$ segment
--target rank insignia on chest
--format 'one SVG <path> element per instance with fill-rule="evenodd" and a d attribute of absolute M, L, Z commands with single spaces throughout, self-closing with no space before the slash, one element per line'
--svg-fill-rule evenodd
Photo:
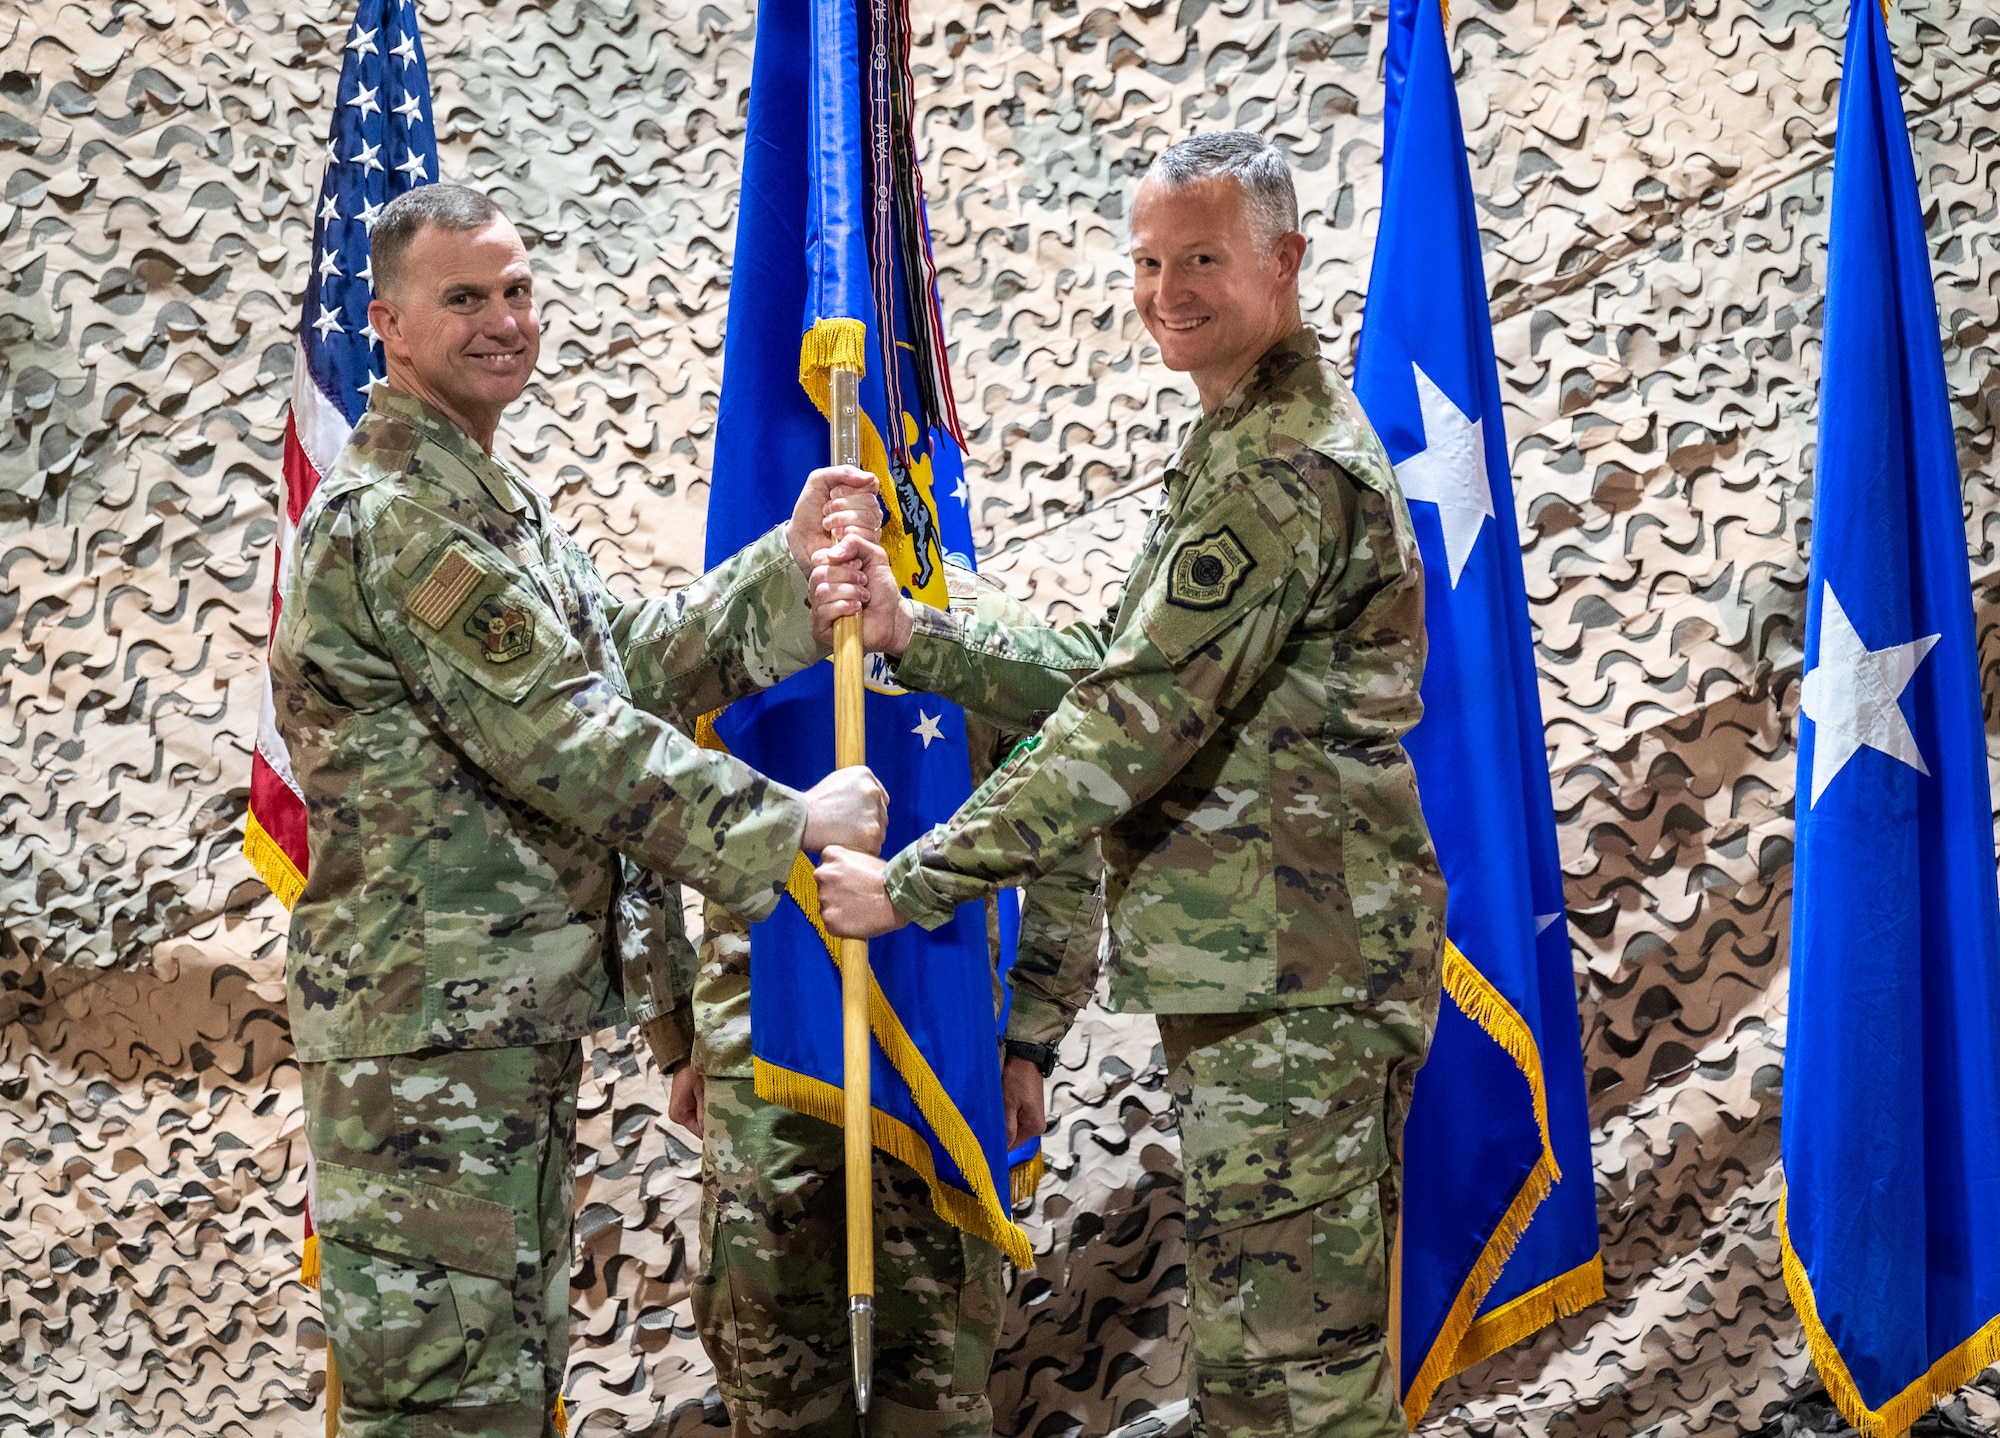
<path fill-rule="evenodd" d="M 1215 610 L 1226 604 L 1255 567 L 1255 561 L 1228 525 L 1184 544 L 1175 552 L 1168 576 L 1167 601 L 1177 606 L 1196 610 Z"/>
<path fill-rule="evenodd" d="M 484 599 L 466 619 L 463 626 L 465 633 L 481 645 L 486 661 L 495 664 L 508 664 L 529 654 L 533 647 L 533 624 L 526 610 L 508 602 L 503 594 Z"/>

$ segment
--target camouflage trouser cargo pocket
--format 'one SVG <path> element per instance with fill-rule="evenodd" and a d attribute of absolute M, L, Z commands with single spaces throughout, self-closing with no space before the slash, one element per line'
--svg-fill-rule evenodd
<path fill-rule="evenodd" d="M 1429 1016 L 1394 1005 L 1160 1018 L 1180 1120 L 1186 1180 L 1194 1409 L 1198 1429 L 1213 1438 L 1275 1434 L 1373 1438 L 1404 1433 L 1388 1351 L 1388 1255 L 1400 1176 L 1394 1160 L 1407 1107 L 1408 1080 L 1428 1045 Z"/>
<path fill-rule="evenodd" d="M 308 1140 L 317 1163 L 312 1211 L 321 1242 L 321 1299 L 331 1350 L 342 1372 L 342 1438 L 553 1438 L 553 1412 L 567 1357 L 574 1130 L 582 1048 L 573 1041 L 526 1048 L 437 1051 L 301 1064 Z"/>
<path fill-rule="evenodd" d="M 344 1378 L 344 1402 L 364 1410 L 420 1409 L 462 1402 L 503 1403 L 518 1399 L 520 1390 L 515 1305 L 516 1216 L 511 1208 L 408 1179 L 327 1163 L 317 1168 L 316 1200 L 322 1249 L 322 1301 L 328 1329 L 348 1337 L 369 1361 L 354 1365 Z"/>

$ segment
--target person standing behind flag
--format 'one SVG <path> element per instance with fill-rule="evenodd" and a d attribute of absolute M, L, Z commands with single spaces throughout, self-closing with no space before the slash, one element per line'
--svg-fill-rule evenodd
<path fill-rule="evenodd" d="M 801 794 L 687 738 L 692 717 L 815 662 L 803 568 L 830 531 L 877 532 L 874 479 L 857 471 L 813 476 L 788 523 L 670 598 L 620 601 L 525 478 L 491 451 L 502 411 L 522 394 L 540 349 L 530 265 L 516 230 L 487 198 L 457 185 L 429 185 L 389 201 L 373 224 L 369 324 L 380 335 L 388 374 L 304 512 L 270 660 L 277 721 L 305 801 L 310 862 L 291 918 L 288 995 L 312 1153 L 325 1325 L 342 1377 L 341 1431 L 350 1435 L 544 1435 L 561 1430 L 560 1390 L 567 1352 L 573 1142 L 583 1034 L 620 1020 L 629 974 L 678 1000 L 650 1034 L 668 1064 L 685 1052 L 689 952 L 676 904 L 641 871 L 684 883 L 752 918 L 776 905 L 800 845 L 880 845 L 886 796 L 865 767 L 843 769 Z"/>
<path fill-rule="evenodd" d="M 832 563 L 814 577 L 816 624 L 864 606 L 865 643 L 894 659 L 896 680 L 1001 720 L 1054 712 L 993 788 L 889 861 L 831 849 L 817 872 L 824 918 L 833 932 L 860 937 L 947 919 L 958 905 L 1033 879 L 1101 835 L 1113 939 L 1112 1004 L 1158 1013 L 1181 1129 L 1187 1200 L 1194 1404 L 1200 1431 L 1216 1435 L 1322 1433 L 1361 1438 L 1404 1433 L 1390 1333 L 1403 1123 L 1436 1016 L 1445 892 L 1401 739 L 1418 720 L 1424 651 L 1422 566 L 1397 480 L 1361 409 L 1301 319 L 1297 282 L 1306 244 L 1285 159 L 1253 134 L 1223 131 L 1178 142 L 1152 164 L 1133 204 L 1135 306 L 1169 367 L 1193 375 L 1204 412 L 1166 474 L 1166 490 L 1114 613 L 1098 626 L 988 626 L 900 601 L 880 552 L 865 544 L 866 574 Z"/>

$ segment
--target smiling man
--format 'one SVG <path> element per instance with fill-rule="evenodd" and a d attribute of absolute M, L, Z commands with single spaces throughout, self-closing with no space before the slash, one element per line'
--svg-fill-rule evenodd
<path fill-rule="evenodd" d="M 573 1144 L 583 1035 L 626 1017 L 641 1022 L 665 1066 L 684 1061 L 691 1041 L 692 952 L 682 930 L 677 882 L 751 920 L 776 906 L 800 847 L 880 846 L 887 798 L 865 767 L 842 770 L 801 794 L 687 738 L 695 717 L 817 661 L 804 574 L 830 530 L 873 536 L 880 526 L 873 479 L 858 471 L 817 471 L 790 520 L 674 596 L 627 600 L 613 593 L 525 476 L 492 451 L 501 417 L 534 373 L 540 334 L 529 261 L 515 228 L 477 192 L 442 184 L 408 191 L 384 208 L 372 235 L 372 324 L 381 337 L 388 374 L 303 516 L 270 660 L 276 711 L 307 806 L 310 867 L 289 931 L 289 1010 L 301 1071 L 328 1339 L 343 1380 L 340 1431 L 350 1438 L 542 1438 L 553 1433 L 568 1344 Z"/>
<path fill-rule="evenodd" d="M 834 933 L 869 937 L 911 921 L 935 926 L 962 903 L 1039 878 L 1094 838 L 1103 845 L 1114 1008 L 1157 1013 L 1179 1117 L 1186 1182 L 1195 1416 L 1207 1435 L 1305 1434 L 1373 1438 L 1405 1432 L 1390 1333 L 1402 1128 L 1437 1013 L 1444 892 L 1401 737 L 1418 721 L 1424 645 L 1421 567 L 1396 477 L 1357 403 L 1301 318 L 1298 279 L 1306 244 L 1285 159 L 1253 134 L 1200 134 L 1165 151 L 1141 183 L 1130 222 L 1136 306 L 1166 365 L 1193 378 L 1204 412 L 1167 471 L 1164 492 L 1120 600 L 1102 624 L 1061 629 L 1004 623 L 909 604 L 872 548 L 863 569 L 834 563 L 815 576 L 815 618 L 824 623 L 863 604 L 866 643 L 895 660 L 897 683 L 939 694 L 1004 724 L 1040 723 L 1038 739 L 950 820 L 888 861 L 831 850 L 818 873 L 823 916 Z"/>

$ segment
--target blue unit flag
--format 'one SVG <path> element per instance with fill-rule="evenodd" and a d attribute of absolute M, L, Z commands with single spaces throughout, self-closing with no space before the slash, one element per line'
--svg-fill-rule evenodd
<path fill-rule="evenodd" d="M 1824 345 L 1797 769 L 1797 840 L 1782 1149 L 1786 1188 L 1779 1219 L 1785 1278 L 1823 1382 L 1843 1415 L 1865 1435 L 1895 1435 L 2000 1356 L 2000 929 L 1987 750 L 1961 491 L 1921 200 L 1884 18 L 1875 0 L 1854 0 L 1850 13 L 1838 114 L 1827 262 Z"/>
<path fill-rule="evenodd" d="M 711 565 L 787 518 L 805 473 L 828 462 L 827 372 L 834 364 L 862 368 L 863 462 L 880 479 L 888 510 L 883 539 L 906 592 L 943 607 L 945 556 L 969 566 L 973 548 L 923 203 L 911 146 L 900 6 L 841 0 L 767 0 L 759 9 L 706 547 Z M 1033 1146 L 1010 1158 L 1005 1146 L 995 985 L 984 909 L 973 905 L 933 932 L 911 926 L 871 943 L 874 1143 L 924 1174 L 939 1214 L 1030 1266 L 1033 1251 L 1009 1212 L 1016 1188 L 1031 1190 L 1041 1162 Z M 812 867 L 802 855 L 780 910 L 752 930 L 752 1044 L 759 1095 L 839 1125 L 843 1068 L 839 974 L 819 916 Z M 952 705 L 896 689 L 877 665 L 865 700 L 869 763 L 891 792 L 887 846 L 892 852 L 948 818 L 972 791 L 964 716 Z M 834 767 L 830 665 L 822 664 L 713 717 L 705 735 L 781 781 L 805 788 Z M 1003 895 L 1000 942 L 1011 956 L 1017 908 Z M 860 68 L 863 43 L 887 62 Z"/>
<path fill-rule="evenodd" d="M 1579 1029 L 1533 650 L 1476 213 L 1439 0 L 1391 0 L 1383 203 L 1354 387 L 1396 467 L 1424 558 L 1428 641 L 1423 718 L 1406 741 L 1449 890 L 1444 1002 L 1429 1059 L 1419 1075 L 1406 1134 L 1399 1348 L 1405 1409 L 1414 1424 L 1443 1380 L 1604 1294 Z"/>

